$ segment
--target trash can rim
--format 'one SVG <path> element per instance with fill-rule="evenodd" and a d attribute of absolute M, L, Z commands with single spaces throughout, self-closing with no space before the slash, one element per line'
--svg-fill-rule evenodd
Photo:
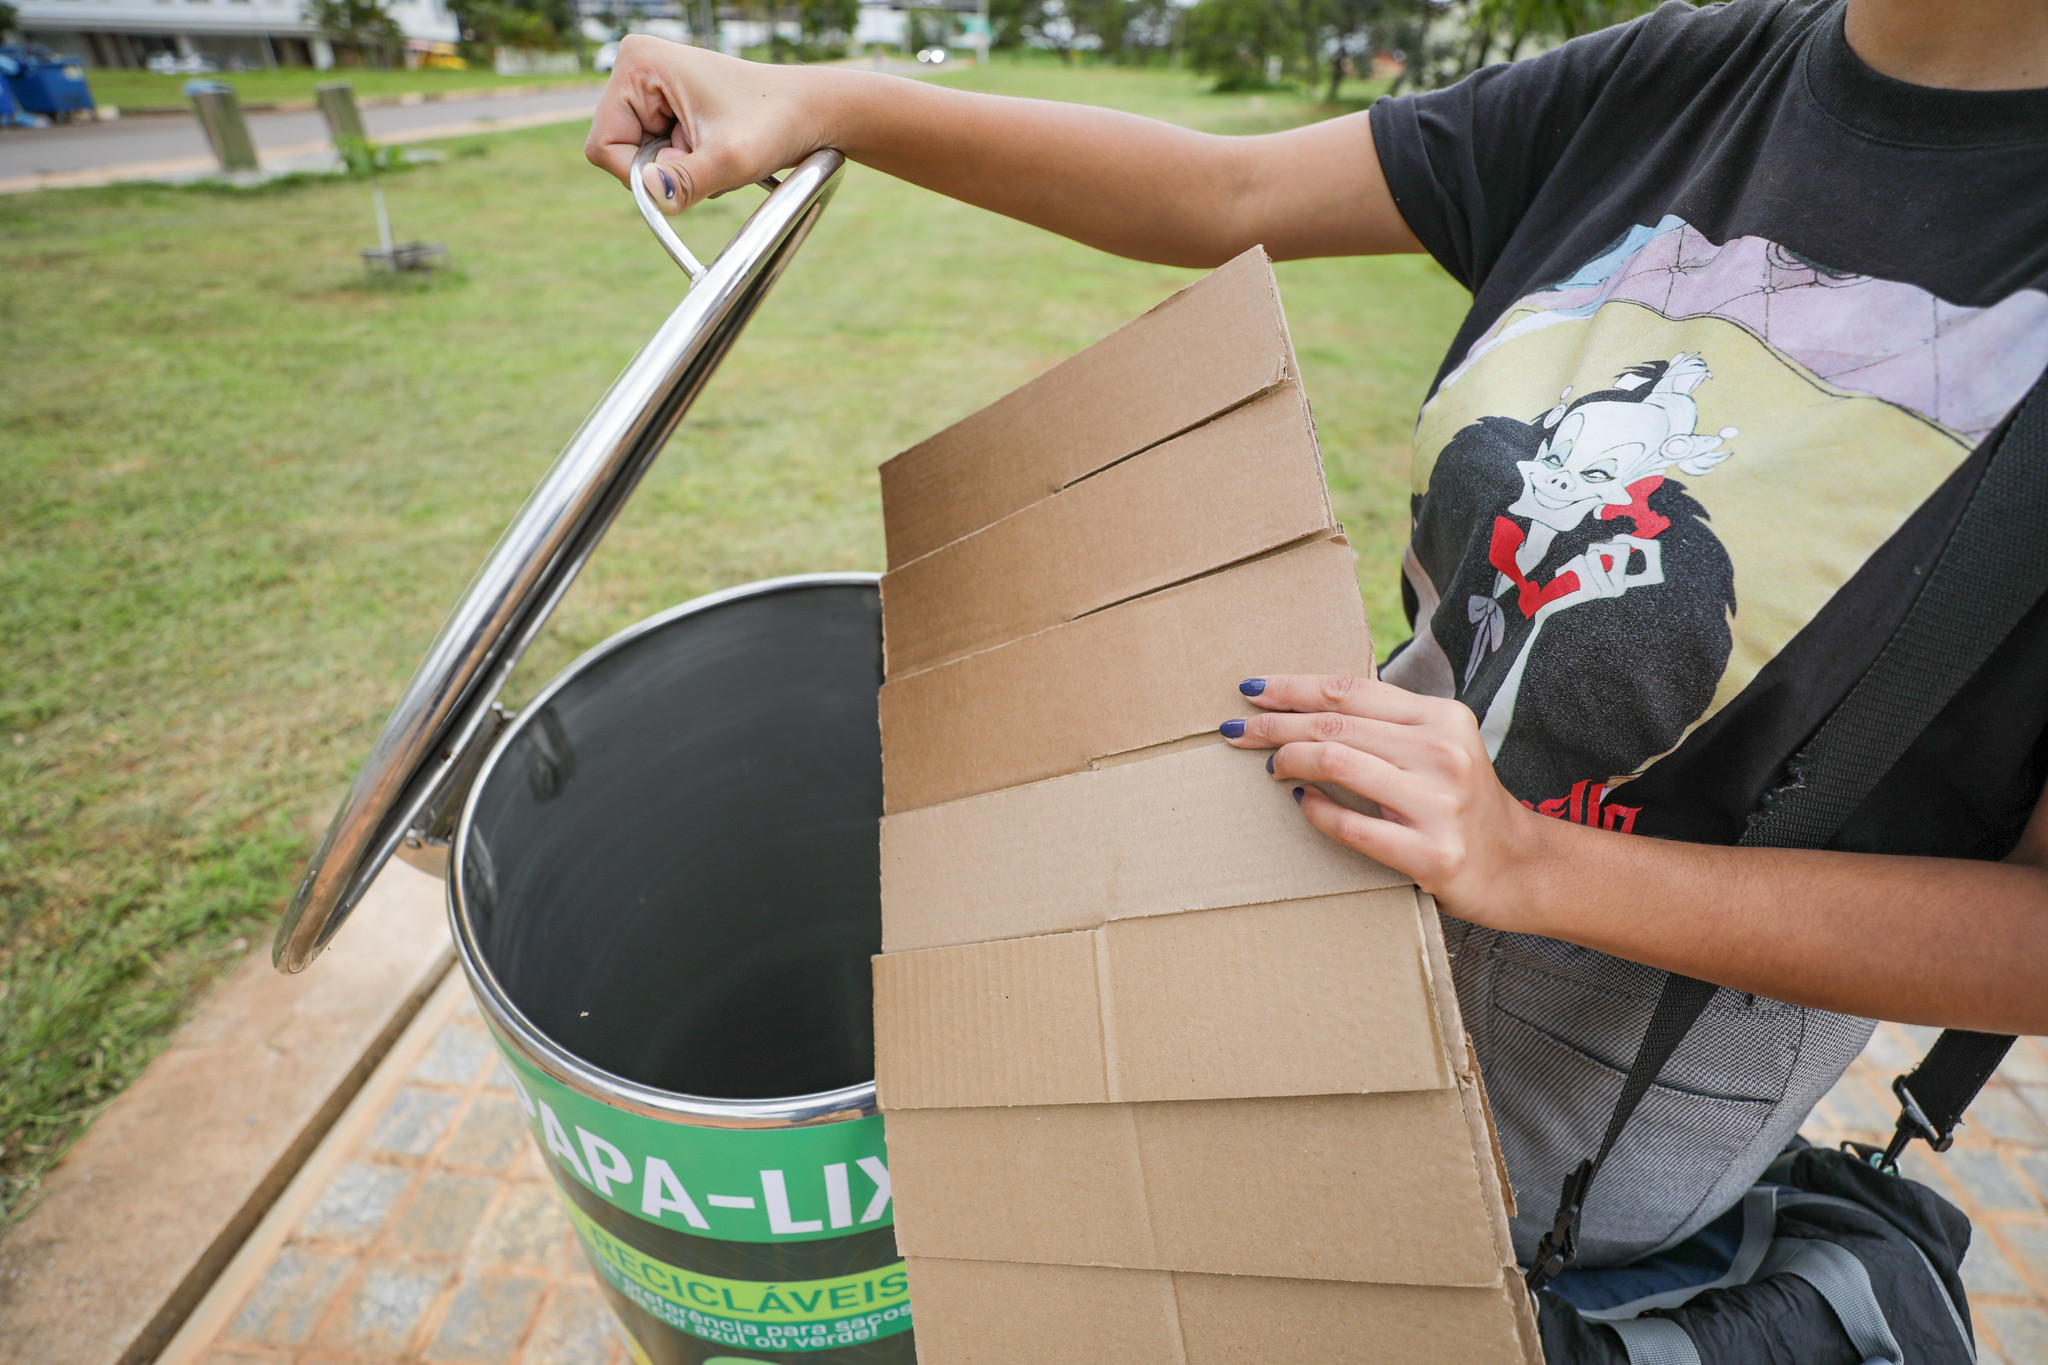
<path fill-rule="evenodd" d="M 702 595 L 637 622 L 592 647 L 553 677 L 501 731 L 470 785 L 455 829 L 446 878 L 450 923 L 458 959 L 491 1029 L 525 1061 L 554 1080 L 619 1109 L 660 1121 L 729 1128 L 786 1128 L 847 1121 L 879 1113 L 874 1080 L 815 1094 L 748 1100 L 688 1095 L 638 1083 L 598 1067 L 566 1050 L 534 1025 L 507 995 L 484 958 L 471 926 L 462 873 L 479 798 L 511 743 L 561 690 L 603 659 L 678 620 L 749 598 L 817 587 L 878 585 L 881 575 L 864 572 L 827 572 L 786 576 L 747 583 Z"/>

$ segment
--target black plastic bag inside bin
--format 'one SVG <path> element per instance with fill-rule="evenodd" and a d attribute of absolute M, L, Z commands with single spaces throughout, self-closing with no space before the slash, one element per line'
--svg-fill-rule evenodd
<path fill-rule="evenodd" d="M 747 597 L 652 625 L 561 683 L 486 774 L 469 833 L 464 889 L 482 955 L 514 1005 L 567 1051 L 615 1075 L 669 1091 L 738 1100 L 803 1095 L 861 1083 L 873 1077 L 870 957 L 880 949 L 878 822 L 883 804 L 876 700 L 882 671 L 878 596 L 871 585 L 826 585 Z"/>

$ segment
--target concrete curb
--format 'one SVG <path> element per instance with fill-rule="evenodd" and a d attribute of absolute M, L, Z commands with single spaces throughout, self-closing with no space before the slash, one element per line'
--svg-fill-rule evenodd
<path fill-rule="evenodd" d="M 210 1288 L 449 971 L 452 960 L 441 881 L 394 862 L 379 878 L 334 947 L 303 976 L 281 977 L 261 950 L 253 952 L 136 1082 L 107 1109 L 49 1178 L 42 1202 L 0 1237 L 0 1338 L 10 1365 L 124 1365 L 151 1360 Z"/>
<path fill-rule="evenodd" d="M 159 1365 L 199 1365 L 251 1289 L 261 1280 L 289 1237 L 380 1117 L 415 1066 L 468 995 L 467 984 L 460 972 L 447 972 L 331 1128 L 189 1314 L 179 1331 L 155 1358 Z"/>
<path fill-rule="evenodd" d="M 545 84 L 483 88 L 458 91 L 408 92 L 387 96 L 362 96 L 357 99 L 358 109 L 417 106 L 450 101 L 504 98 L 586 88 L 601 88 L 608 82 L 603 79 Z M 106 106 L 118 110 L 117 119 L 191 116 L 191 107 L 187 104 L 163 106 Z M 313 112 L 319 107 L 314 100 L 282 100 L 241 104 L 244 113 L 284 112 Z"/>
<path fill-rule="evenodd" d="M 46 189 L 93 188 L 122 183 L 153 181 L 173 183 L 194 181 L 218 174 L 216 161 L 210 156 L 193 156 L 60 172 L 41 172 L 31 175 L 0 177 L 0 195 L 31 192 Z M 589 118 L 589 109 L 537 111 L 501 119 L 485 118 L 394 132 L 377 139 L 384 144 L 409 144 L 505 132 Z M 321 141 L 262 149 L 259 153 L 268 174 L 332 169 L 337 163 L 331 142 Z"/>

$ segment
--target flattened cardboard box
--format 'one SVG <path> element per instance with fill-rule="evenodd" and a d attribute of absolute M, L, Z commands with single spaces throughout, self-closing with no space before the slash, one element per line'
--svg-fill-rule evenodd
<path fill-rule="evenodd" d="M 889 1111 L 887 1126 L 898 1245 L 906 1255 L 1114 1266 L 1260 1276 L 1483 1287 L 1500 1283 L 1511 1256 L 1486 1208 L 1484 1173 L 1473 1149 L 1459 1089 L 1378 1094 L 1148 1103 Z"/>
<path fill-rule="evenodd" d="M 1512 1278 L 1505 1178 L 1453 993 L 1431 988 L 1450 979 L 1433 903 L 1407 886 L 1372 893 L 1118 922 L 1103 930 L 877 958 L 877 1049 L 901 1244 L 907 1255 L 1482 1287 Z M 1157 1102 L 1157 1094 L 1248 1097 Z"/>
<path fill-rule="evenodd" d="M 956 658 L 1306 539 L 1336 531 L 1308 410 L 1298 385 L 1292 382 L 885 574 L 882 581 L 888 671 L 895 677 Z"/>
<path fill-rule="evenodd" d="M 1369 892 L 1110 922 L 1100 929 L 885 955 L 874 959 L 880 1101 L 889 1110 L 1360 1094 L 1448 1088 L 1456 1084 L 1434 1009 L 1426 907 L 1412 885 Z"/>
<path fill-rule="evenodd" d="M 1242 705 L 1225 678 L 1278 667 L 1369 669 L 1370 645 L 1333 519 L 1270 268 L 1255 250 L 1009 397 L 884 466 L 891 572 L 886 578 L 884 951 L 878 962 L 878 1057 L 903 1251 L 911 1258 L 925 1362 L 1048 1358 L 1043 1329 L 1007 1346 L 989 1294 L 1072 1293 L 1029 1317 L 1076 1331 L 1074 1356 L 1161 1365 L 1262 1356 L 1345 1358 L 1364 1338 L 1378 1360 L 1541 1359 L 1507 1239 L 1505 1183 L 1432 916 L 1402 876 L 1325 841 L 1306 826 L 1259 756 L 1193 738 Z M 1156 667 L 1158 702 L 1079 720 L 1054 741 L 1019 740 L 1022 729 L 1054 729 L 1109 677 Z M 1275 1063 L 1270 1048 L 1302 1045 L 1319 1020 L 1345 1036 Z M 1219 612 L 1210 650 L 1189 608 Z M 1432 1339 L 1423 1303 L 1461 1326 Z M 1291 971 L 1309 984 L 1293 1002 L 1274 983 Z"/>
<path fill-rule="evenodd" d="M 1217 742 L 885 817 L 881 826 L 883 953 L 1095 928 L 1122 919 L 1410 885 L 1410 878 L 1325 839 L 1302 819 L 1287 787 L 1264 772 L 1265 756 Z"/>
<path fill-rule="evenodd" d="M 920 1360 L 963 1365 L 1140 1365 L 1248 1365 L 1384 1365 L 1393 1360 L 1433 1365 L 1494 1365 L 1515 1360 L 1542 1364 L 1532 1316 L 1518 1281 L 1482 1288 L 1390 1285 L 933 1258 L 908 1257 L 911 1298 L 917 1309 Z"/>
<path fill-rule="evenodd" d="M 1259 672 L 1362 673 L 1371 669 L 1372 648 L 1347 544 L 1333 537 L 1306 544 L 1054 626 L 938 667 L 891 676 L 880 693 L 886 812 L 895 813 L 1086 769 L 1094 762 L 1198 735 L 1212 737 L 1238 682 Z M 1105 686 L 1092 689 L 1085 705 L 1061 705 L 1057 724 L 1045 724 L 1047 697 L 1055 689 L 1086 679 L 1143 679 L 1142 686 Z"/>
<path fill-rule="evenodd" d="M 1255 247 L 1104 339 L 987 407 L 884 464 L 880 470 L 889 566 L 893 569 L 1055 493 L 1069 484 L 1284 383 L 1296 374 L 1275 281 L 1264 250 Z"/>

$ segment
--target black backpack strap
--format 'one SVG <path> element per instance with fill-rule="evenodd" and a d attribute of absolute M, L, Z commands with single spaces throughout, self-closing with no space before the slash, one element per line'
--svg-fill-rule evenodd
<path fill-rule="evenodd" d="M 1566 1178 L 1552 1227 L 1542 1238 L 1524 1278 L 1531 1292 L 1539 1289 L 1574 1260 L 1577 1252 L 1576 1242 L 1584 1201 L 1592 1181 L 1653 1081 L 1718 987 L 1674 972 L 1667 975 L 1649 1023 L 1616 1102 L 1600 1147 L 1593 1156 L 1581 1161 Z"/>
<path fill-rule="evenodd" d="M 1822 848 L 2048 588 L 2048 560 L 2042 528 L 2048 527 L 2048 374 L 2043 374 L 2015 410 L 1990 452 L 1976 489 L 1899 626 L 1866 673 L 1788 764 L 1788 782 L 1768 794 L 1739 841 L 1744 846 Z M 1717 988 L 1688 977 L 1669 974 L 1597 1152 L 1566 1176 L 1552 1229 L 1542 1238 L 1525 1279 L 1537 1291 L 1574 1259 L 1582 1210 L 1591 1182 L 1656 1076 Z M 1945 1150 L 1956 1121 L 2004 1056 L 2012 1037 L 1946 1031 L 1917 1070 L 1893 1083 L 1904 1108 L 1898 1132 L 1878 1163 L 1890 1168 L 1911 1137 L 1921 1136 Z"/>
<path fill-rule="evenodd" d="M 1858 1145 L 1856 1151 L 1881 1169 L 1895 1171 L 1898 1157 L 1913 1138 L 1922 1138 L 1936 1151 L 1946 1151 L 1952 1143 L 1953 1132 L 1965 1110 L 1999 1066 L 2016 1038 L 2011 1035 L 1996 1035 L 1953 1029 L 1944 1031 L 1914 1071 L 1894 1079 L 1892 1088 L 1901 1105 L 1901 1115 L 1892 1139 L 1881 1153 Z"/>

